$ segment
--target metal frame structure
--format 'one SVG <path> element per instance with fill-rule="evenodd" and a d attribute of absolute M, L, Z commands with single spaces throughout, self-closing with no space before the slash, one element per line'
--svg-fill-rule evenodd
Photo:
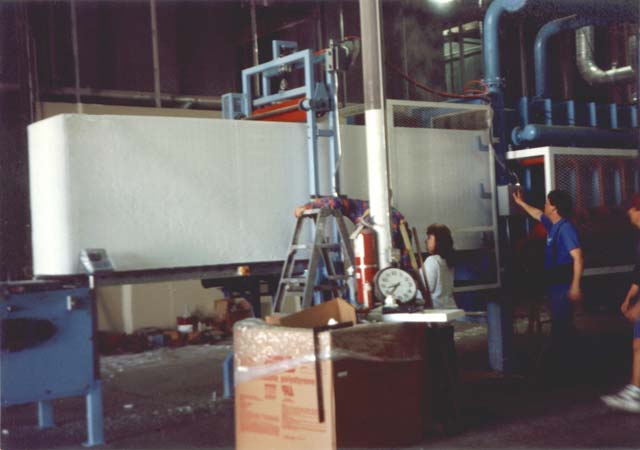
<path fill-rule="evenodd" d="M 461 111 L 475 110 L 487 112 L 487 117 L 490 117 L 490 106 L 486 105 L 482 105 L 451 103 L 398 100 L 390 99 L 386 101 L 386 115 L 390 154 L 392 152 L 395 136 L 394 117 L 394 106 L 401 106 L 421 108 L 436 108 L 457 109 Z M 492 225 L 468 228 L 454 229 L 452 231 L 460 233 L 471 232 L 491 232 L 495 235 L 494 244 L 494 249 L 496 257 L 495 265 L 497 279 L 496 283 L 468 286 L 459 286 L 454 288 L 454 292 L 464 292 L 498 288 L 501 284 L 500 255 L 498 241 L 498 226 L 497 203 L 492 200 L 491 205 Z M 488 152 L 489 156 L 488 167 L 491 185 L 488 190 L 491 196 L 495 194 L 496 188 L 495 159 L 494 150 L 492 145 L 487 145 Z M 393 192 L 394 176 L 390 177 L 390 187 Z M 490 142 L 489 129 L 487 127 L 487 137 L 486 142 Z M 449 115 L 453 113 L 445 113 Z"/>
<path fill-rule="evenodd" d="M 273 60 L 243 70 L 241 76 L 242 94 L 232 93 L 223 95 L 223 117 L 227 119 L 243 118 L 251 120 L 255 109 L 287 100 L 303 97 L 298 107 L 306 112 L 309 183 L 309 192 L 311 196 L 320 195 L 320 182 L 318 172 L 318 138 L 329 138 L 330 153 L 329 158 L 329 169 L 332 176 L 330 182 L 331 194 L 339 193 L 339 178 L 337 174 L 337 168 L 340 155 L 337 111 L 336 64 L 334 60 L 334 50 L 332 45 L 320 53 L 315 53 L 309 49 L 296 51 L 298 46 L 296 42 L 274 40 L 272 44 Z M 293 69 L 304 71 L 304 85 L 272 93 L 271 80 Z M 261 81 L 262 96 L 255 96 L 252 91 L 252 77 L 259 77 Z M 328 127 L 324 129 L 318 126 L 317 112 L 326 112 L 328 116 Z M 325 81 L 321 82 L 316 80 L 315 69 L 318 64 L 324 64 Z M 282 55 L 282 50 L 295 51 L 290 54 Z"/>

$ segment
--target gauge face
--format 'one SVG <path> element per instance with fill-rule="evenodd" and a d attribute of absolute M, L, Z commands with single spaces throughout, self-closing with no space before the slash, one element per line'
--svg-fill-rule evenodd
<path fill-rule="evenodd" d="M 406 302 L 413 299 L 416 294 L 416 284 L 412 276 L 404 270 L 398 268 L 390 267 L 379 272 L 376 276 L 376 286 L 383 297 L 387 297 L 390 296 L 401 302 Z"/>

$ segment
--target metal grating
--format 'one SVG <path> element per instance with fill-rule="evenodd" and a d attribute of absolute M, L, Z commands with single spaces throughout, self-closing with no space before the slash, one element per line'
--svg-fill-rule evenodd
<path fill-rule="evenodd" d="M 575 220 L 581 239 L 587 267 L 603 267 L 634 263 L 634 233 L 621 204 L 634 193 L 639 191 L 638 166 L 636 159 L 616 156 L 584 155 L 554 155 L 555 171 L 555 188 L 568 191 L 574 200 Z"/>
<path fill-rule="evenodd" d="M 555 165 L 555 188 L 565 190 L 571 194 L 574 200 L 576 209 L 620 206 L 625 199 L 638 190 L 638 167 L 635 159 L 612 156 L 564 155 L 555 155 L 554 159 Z"/>
<path fill-rule="evenodd" d="M 427 226 L 433 223 L 445 223 L 452 231 L 458 255 L 456 267 L 456 291 L 500 286 L 500 275 L 498 270 L 497 221 L 494 192 L 495 188 L 493 151 L 490 145 L 489 126 L 491 122 L 491 114 L 488 106 L 473 104 L 387 100 L 387 123 L 389 142 L 390 180 L 395 206 L 406 215 L 409 223 L 417 228 L 422 240 Z"/>
<path fill-rule="evenodd" d="M 457 130 L 485 130 L 487 126 L 488 115 L 486 109 L 466 109 L 461 105 L 455 105 L 458 107 L 434 106 L 393 105 L 393 126 L 397 127 L 414 128 L 427 128 Z"/>

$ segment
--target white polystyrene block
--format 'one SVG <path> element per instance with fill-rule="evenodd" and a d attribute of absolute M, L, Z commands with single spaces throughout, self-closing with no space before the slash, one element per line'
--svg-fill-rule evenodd
<path fill-rule="evenodd" d="M 284 260 L 294 226 L 293 209 L 308 200 L 309 185 L 306 124 L 209 119 L 130 116 L 98 116 L 63 114 L 29 125 L 29 150 L 34 274 L 39 275 L 65 275 L 81 273 L 77 258 L 83 248 L 105 248 L 118 271 L 279 261 Z M 482 186 L 490 190 L 489 154 L 477 146 L 484 131 L 397 128 L 389 148 L 390 170 L 394 204 L 404 213 L 410 224 L 422 230 L 432 222 L 444 222 L 453 229 L 491 224 L 491 199 L 482 196 Z M 367 164 L 364 127 L 360 126 L 342 126 L 341 192 L 353 198 L 368 199 Z M 320 138 L 319 155 L 321 193 L 328 193 L 328 140 Z"/>

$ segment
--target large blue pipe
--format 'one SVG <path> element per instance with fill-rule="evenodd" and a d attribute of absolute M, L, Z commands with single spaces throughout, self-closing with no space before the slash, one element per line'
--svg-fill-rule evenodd
<path fill-rule="evenodd" d="M 483 24 L 483 48 L 485 75 L 485 82 L 490 93 L 491 105 L 494 111 L 493 128 L 498 141 L 495 147 L 497 161 L 503 160 L 506 152 L 507 134 L 505 123 L 503 81 L 501 76 L 500 61 L 499 30 L 499 24 L 501 16 L 506 13 L 516 12 L 525 6 L 528 0 L 493 0 L 486 12 Z M 496 166 L 496 178 L 499 185 L 508 183 L 508 176 L 501 164 Z"/>
<path fill-rule="evenodd" d="M 536 98 L 545 98 L 550 97 L 549 87 L 548 50 L 548 45 L 551 38 L 562 31 L 569 30 L 573 30 L 587 26 L 608 23 L 615 19 L 615 17 L 604 15 L 601 17 L 592 16 L 590 17 L 573 15 L 548 22 L 540 28 L 536 37 L 534 45 L 534 62 L 536 81 Z"/>
<path fill-rule="evenodd" d="M 613 130 L 588 127 L 562 126 L 554 126 L 535 124 L 530 124 L 523 128 L 517 127 L 512 130 L 512 140 L 515 145 L 539 145 L 576 146 L 610 148 L 635 148 L 638 144 L 638 135 L 637 131 L 632 129 L 626 130 Z"/>
<path fill-rule="evenodd" d="M 483 49 L 485 72 L 485 80 L 491 93 L 501 92 L 502 88 L 501 68 L 500 67 L 499 24 L 501 16 L 507 12 L 511 13 L 520 10 L 526 4 L 527 0 L 494 0 L 490 5 L 485 15 L 483 25 Z"/>

